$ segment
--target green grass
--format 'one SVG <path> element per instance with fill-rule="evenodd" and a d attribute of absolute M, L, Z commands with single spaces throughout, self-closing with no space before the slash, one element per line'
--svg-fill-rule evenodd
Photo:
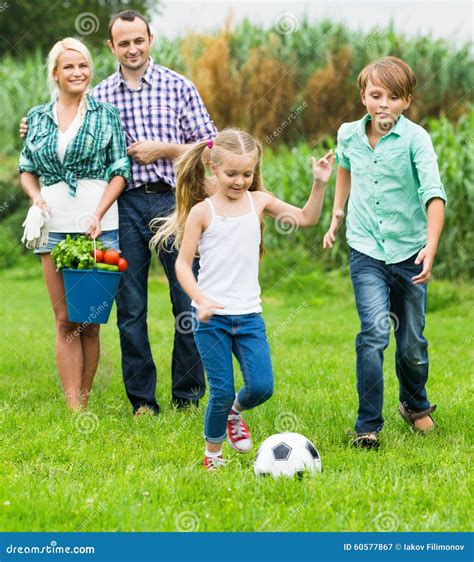
<path fill-rule="evenodd" d="M 473 514 L 468 492 L 470 479 L 469 443 L 474 332 L 472 313 L 474 294 L 472 286 L 436 281 L 432 283 L 426 333 L 430 343 L 430 366 L 429 395 L 439 408 L 436 418 L 441 430 L 425 438 L 413 434 L 397 414 L 397 386 L 393 366 L 393 342 L 386 354 L 385 430 L 380 451 L 356 451 L 347 447 L 343 434 L 352 427 L 356 407 L 354 339 L 358 326 L 351 288 L 345 273 L 293 275 L 284 282 L 267 283 L 264 312 L 270 337 L 276 382 L 275 396 L 267 403 L 246 415 L 257 447 L 268 435 L 286 429 L 301 432 L 314 441 L 322 456 L 323 473 L 312 478 L 289 480 L 255 479 L 252 468 L 254 453 L 242 457 L 225 447 L 225 455 L 232 460 L 219 474 L 205 474 L 201 468 L 204 401 L 197 413 L 178 413 L 169 406 L 172 324 L 166 282 L 156 274 L 151 281 L 149 320 L 154 356 L 159 370 L 158 399 L 163 409 L 159 417 L 133 419 L 122 386 L 118 335 L 113 321 L 102 329 L 102 356 L 88 412 L 77 417 L 65 411 L 54 361 L 54 325 L 46 290 L 37 263 L 31 268 L 6 271 L 0 275 L 1 309 L 3 321 L 0 390 L 1 463 L 0 468 L 0 531 L 365 531 L 384 530 L 409 531 L 470 531 Z"/>

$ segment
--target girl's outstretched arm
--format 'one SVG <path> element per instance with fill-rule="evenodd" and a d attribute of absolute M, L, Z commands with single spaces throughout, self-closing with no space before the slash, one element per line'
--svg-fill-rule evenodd
<path fill-rule="evenodd" d="M 318 221 L 321 213 L 324 197 L 325 189 L 331 173 L 333 164 L 335 158 L 331 149 L 324 157 L 317 161 L 312 157 L 313 178 L 314 179 L 310 195 L 306 203 L 302 209 L 274 197 L 268 195 L 268 202 L 265 206 L 264 213 L 283 223 L 290 224 L 295 227 L 309 227 L 315 225 Z"/>
<path fill-rule="evenodd" d="M 184 290 L 191 299 L 195 301 L 198 307 L 198 317 L 200 321 L 207 322 L 213 314 L 213 310 L 223 308 L 222 306 L 210 300 L 200 291 L 192 269 L 193 262 L 197 251 L 199 240 L 206 225 L 206 203 L 202 202 L 193 207 L 186 221 L 183 237 L 175 267 L 178 280 Z"/>

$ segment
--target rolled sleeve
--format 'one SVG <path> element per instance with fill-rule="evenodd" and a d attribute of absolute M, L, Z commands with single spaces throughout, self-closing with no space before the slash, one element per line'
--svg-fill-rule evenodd
<path fill-rule="evenodd" d="M 350 161 L 345 152 L 345 144 L 344 140 L 343 127 L 340 127 L 337 134 L 336 160 L 337 163 L 344 168 L 349 171 L 351 170 Z"/>
<path fill-rule="evenodd" d="M 31 159 L 31 154 L 25 145 L 20 155 L 18 169 L 19 173 L 28 172 L 32 173 L 36 173 L 34 164 Z"/>
<path fill-rule="evenodd" d="M 199 94 L 193 84 L 189 84 L 187 88 L 183 93 L 182 104 L 180 116 L 180 123 L 186 142 L 195 142 L 201 140 L 211 139 L 216 135 L 217 131 L 211 119 Z"/>
<path fill-rule="evenodd" d="M 428 133 L 421 128 L 413 137 L 411 148 L 413 162 L 419 187 L 418 192 L 423 208 L 426 209 L 428 202 L 434 198 L 439 198 L 443 200 L 446 205 L 447 199 L 444 187 L 441 180 L 437 160 L 437 156 L 434 150 L 431 139 Z"/>
<path fill-rule="evenodd" d="M 111 115 L 111 124 L 113 133 L 110 141 L 107 147 L 106 156 L 106 162 L 107 166 L 106 175 L 106 180 L 109 182 L 113 177 L 118 175 L 121 176 L 128 182 L 130 178 L 130 162 L 127 153 L 125 134 L 121 125 L 118 110 L 115 110 Z"/>

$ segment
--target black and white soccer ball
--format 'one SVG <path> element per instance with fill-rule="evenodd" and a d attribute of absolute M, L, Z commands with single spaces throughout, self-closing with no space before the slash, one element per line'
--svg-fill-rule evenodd
<path fill-rule="evenodd" d="M 258 451 L 254 466 L 254 471 L 257 476 L 270 475 L 275 478 L 282 476 L 291 477 L 295 476 L 302 477 L 304 473 L 314 474 L 322 470 L 321 458 L 314 444 L 304 436 L 300 434 L 291 432 L 285 432 L 270 436 L 262 443 Z"/>

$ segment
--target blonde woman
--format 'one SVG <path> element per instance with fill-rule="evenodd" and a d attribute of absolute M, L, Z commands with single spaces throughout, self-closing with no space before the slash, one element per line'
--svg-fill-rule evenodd
<path fill-rule="evenodd" d="M 125 136 L 121 126 L 118 109 L 109 104 L 97 102 L 87 95 L 92 76 L 92 60 L 87 47 L 77 39 L 67 38 L 56 43 L 48 55 L 48 80 L 52 95 L 52 102 L 31 109 L 28 114 L 28 130 L 19 165 L 22 187 L 35 205 L 49 212 L 51 219 L 48 244 L 34 252 L 41 255 L 43 271 L 56 321 L 56 361 L 68 406 L 75 411 L 86 406 L 99 358 L 99 324 L 79 325 L 68 321 L 62 276 L 55 268 L 49 256 L 56 244 L 69 234 L 82 233 L 102 240 L 107 247 L 119 249 L 117 200 L 129 179 L 130 167 L 126 149 Z"/>

